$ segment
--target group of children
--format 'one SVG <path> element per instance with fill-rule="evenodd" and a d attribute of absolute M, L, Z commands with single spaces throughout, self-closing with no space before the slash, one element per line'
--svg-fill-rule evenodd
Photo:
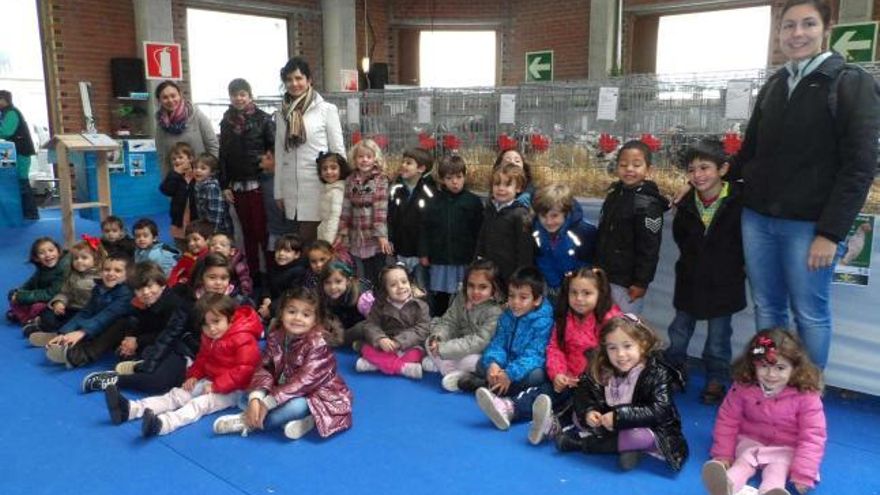
<path fill-rule="evenodd" d="M 237 406 L 244 412 L 218 417 L 213 430 L 219 434 L 281 428 L 293 440 L 316 428 L 323 437 L 350 427 L 352 394 L 339 373 L 331 346 L 351 345 L 359 354 L 355 370 L 421 379 L 424 372 L 440 372 L 444 390 L 473 392 L 479 407 L 496 427 L 506 431 L 514 421 L 532 420 L 527 437 L 533 445 L 553 437 L 558 450 L 618 454 L 621 468 L 633 469 L 644 454 L 657 457 L 678 471 L 689 455 L 673 393 L 686 387 L 685 353 L 697 319 L 710 321 L 704 357 L 709 372 L 703 402 L 722 403 L 713 435 L 712 459 L 703 468 L 703 480 L 710 495 L 735 494 L 758 469 L 763 470 L 761 493 L 783 494 L 788 480 L 800 494 L 815 485 L 826 439 L 821 372 L 811 364 L 796 336 L 780 328 L 757 333 L 733 366 L 733 387 L 724 389 L 730 374 L 730 316 L 745 305 L 737 186 L 723 180 L 727 162 L 719 142 L 706 140 L 691 148 L 684 159 L 694 191 L 679 206 L 672 229 L 682 255 L 676 266 L 676 318 L 670 329 L 671 347 L 662 351 L 659 336 L 636 315 L 656 269 L 667 202 L 648 178 L 652 153 L 644 143 L 631 140 L 618 153 L 616 181 L 604 202 L 598 228 L 588 223 L 567 185 L 533 186 L 530 166 L 515 149 L 500 153 L 492 175 L 490 197 L 485 204 L 465 187 L 466 165 L 459 156 L 442 157 L 432 178 L 433 158 L 425 150 L 407 150 L 397 179 L 389 184 L 380 148 L 368 139 L 354 145 L 347 158 L 331 153 L 319 155 L 316 168 L 324 185 L 318 240 L 305 245 L 294 233 L 278 237 L 262 286 L 254 289 L 246 265 L 224 226 L 190 194 L 172 194 L 172 213 L 179 208 L 186 254 L 167 268 L 157 263 L 174 250 L 159 243 L 155 224 L 143 219 L 134 225 L 133 269 L 128 268 L 128 246 L 120 220 L 110 217 L 102 223 L 103 240 L 88 238 L 65 253 L 49 238 L 35 240 L 30 258 L 37 268 L 33 278 L 10 294 L 10 317 L 22 322 L 32 343 L 45 347 L 48 359 L 72 366 L 86 364 L 113 348 L 122 360 L 114 371 L 92 372 L 83 382 L 83 391 L 104 390 L 113 423 L 142 418 L 143 435 L 166 434 L 207 414 Z M 161 394 L 139 400 L 125 399 L 119 388 Z M 186 185 L 187 168 L 173 161 L 176 173 Z M 200 221 L 190 221 L 193 203 Z"/>

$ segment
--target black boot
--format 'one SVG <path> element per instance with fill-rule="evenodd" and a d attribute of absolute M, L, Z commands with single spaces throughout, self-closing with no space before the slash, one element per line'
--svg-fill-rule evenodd
<path fill-rule="evenodd" d="M 583 439 L 583 445 L 582 449 L 584 453 L 618 453 L 618 441 L 616 432 L 602 432 L 602 435 L 592 435 Z"/>
<path fill-rule="evenodd" d="M 475 392 L 479 388 L 486 387 L 488 383 L 486 379 L 472 373 L 467 373 L 459 379 L 458 386 L 460 391 L 467 392 Z"/>
<path fill-rule="evenodd" d="M 557 451 L 562 452 L 582 451 L 583 449 L 584 440 L 578 435 L 576 429 L 568 429 L 570 430 L 559 432 L 555 438 L 555 444 Z"/>

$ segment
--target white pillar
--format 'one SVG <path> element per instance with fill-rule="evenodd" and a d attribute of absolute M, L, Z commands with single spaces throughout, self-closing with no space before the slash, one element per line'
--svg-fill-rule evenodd
<path fill-rule="evenodd" d="M 143 58 L 143 41 L 174 42 L 172 14 L 172 0 L 133 0 L 135 23 L 135 31 L 138 54 L 138 58 Z M 148 103 L 147 130 L 150 135 L 155 135 L 155 121 L 152 117 L 158 109 L 153 94 L 160 81 L 147 80 L 147 89 L 149 93 Z"/>
<path fill-rule="evenodd" d="M 591 0 L 590 10 L 589 29 L 588 79 L 606 79 L 614 65 L 616 52 L 615 41 L 615 34 L 617 27 L 615 12 L 617 0 Z"/>
<path fill-rule="evenodd" d="M 356 29 L 356 15 L 355 0 L 321 0 L 323 27 L 323 72 L 324 76 L 323 87 L 325 92 L 337 92 L 341 90 L 341 69 L 357 70 Z"/>
<path fill-rule="evenodd" d="M 839 11 L 839 17 L 838 22 L 842 23 L 861 22 L 872 21 L 873 0 L 840 0 Z"/>

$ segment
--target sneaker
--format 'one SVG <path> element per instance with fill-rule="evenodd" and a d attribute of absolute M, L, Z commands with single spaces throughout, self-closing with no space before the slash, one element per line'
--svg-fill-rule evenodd
<path fill-rule="evenodd" d="M 52 332 L 45 332 L 37 330 L 28 335 L 28 340 L 30 344 L 36 347 L 45 347 L 53 339 L 58 336 L 58 333 Z"/>
<path fill-rule="evenodd" d="M 732 495 L 732 484 L 727 475 L 725 465 L 719 461 L 711 460 L 703 464 L 702 471 L 702 477 L 703 483 L 709 495 Z"/>
<path fill-rule="evenodd" d="M 117 364 L 115 368 L 115 372 L 119 375 L 130 375 L 135 373 L 135 366 L 143 362 L 143 360 L 130 360 L 128 361 L 122 361 Z"/>
<path fill-rule="evenodd" d="M 533 445 L 538 445 L 543 441 L 546 436 L 553 436 L 554 423 L 558 427 L 553 414 L 551 398 L 545 394 L 539 394 L 536 398 L 532 405 L 532 420 L 530 429 L 528 435 L 529 442 Z"/>
<path fill-rule="evenodd" d="M 24 338 L 29 338 L 31 334 L 35 333 L 40 331 L 40 327 L 39 318 L 36 318 L 22 327 L 22 334 Z"/>
<path fill-rule="evenodd" d="M 467 374 L 462 371 L 453 371 L 443 376 L 441 381 L 441 385 L 443 389 L 449 392 L 457 392 L 460 390 L 459 385 L 459 380 Z"/>
<path fill-rule="evenodd" d="M 618 464 L 620 468 L 624 471 L 629 471 L 635 468 L 639 463 L 641 459 L 642 453 L 638 451 L 627 451 L 619 454 L 618 459 Z"/>
<path fill-rule="evenodd" d="M 368 372 L 378 371 L 378 367 L 377 367 L 365 359 L 366 358 L 360 357 L 356 362 L 356 371 L 361 373 Z"/>
<path fill-rule="evenodd" d="M 106 403 L 109 415 L 112 423 L 118 425 L 128 420 L 129 419 L 130 405 L 128 400 L 121 395 L 115 384 L 110 384 L 104 390 Z"/>
<path fill-rule="evenodd" d="M 116 372 L 112 371 L 99 371 L 87 374 L 81 384 L 81 389 L 83 393 L 87 393 L 105 390 L 109 385 L 116 385 L 118 381 L 118 376 Z"/>
<path fill-rule="evenodd" d="M 421 364 L 422 369 L 426 372 L 435 373 L 439 371 L 434 360 L 429 356 L 427 356 L 422 359 Z"/>
<path fill-rule="evenodd" d="M 158 435 L 162 428 L 162 422 L 158 415 L 151 409 L 147 408 L 144 412 L 142 420 L 142 426 L 141 430 L 143 438 L 149 438 Z"/>
<path fill-rule="evenodd" d="M 53 344 L 55 345 L 46 345 L 46 355 L 49 360 L 56 363 L 66 365 L 67 367 L 71 367 L 67 357 L 67 354 L 69 346 L 63 345 Z"/>
<path fill-rule="evenodd" d="M 315 424 L 313 416 L 309 415 L 302 419 L 290 421 L 284 425 L 284 434 L 288 439 L 297 440 L 305 435 L 314 428 Z"/>
<path fill-rule="evenodd" d="M 417 363 L 407 363 L 403 365 L 401 370 L 401 374 L 409 378 L 413 379 L 418 380 L 422 379 L 423 375 L 423 370 L 421 364 Z"/>
<path fill-rule="evenodd" d="M 466 373 L 462 376 L 461 376 L 458 382 L 458 387 L 461 391 L 470 392 L 474 392 L 478 389 L 487 385 L 487 381 L 483 378 L 476 375 L 472 373 Z"/>
<path fill-rule="evenodd" d="M 475 394 L 478 404 L 481 409 L 489 418 L 498 429 L 503 430 L 509 429 L 511 420 L 513 416 L 513 404 L 511 400 L 507 398 L 501 398 L 492 393 L 488 388 L 480 387 Z"/>
<path fill-rule="evenodd" d="M 224 415 L 217 418 L 213 424 L 213 432 L 218 435 L 234 433 L 238 433 L 243 436 L 247 436 L 248 431 L 244 421 L 243 413 L 237 414 Z"/>
<path fill-rule="evenodd" d="M 706 386 L 701 392 L 700 399 L 703 404 L 710 405 L 717 405 L 721 403 L 725 396 L 726 390 L 724 385 L 716 381 L 709 381 Z"/>

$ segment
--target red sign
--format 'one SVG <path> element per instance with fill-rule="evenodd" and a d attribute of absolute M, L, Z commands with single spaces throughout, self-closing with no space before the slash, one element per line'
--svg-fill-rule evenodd
<path fill-rule="evenodd" d="M 146 79 L 177 80 L 182 80 L 181 44 L 156 42 L 144 42 L 144 55 L 146 74 Z"/>

